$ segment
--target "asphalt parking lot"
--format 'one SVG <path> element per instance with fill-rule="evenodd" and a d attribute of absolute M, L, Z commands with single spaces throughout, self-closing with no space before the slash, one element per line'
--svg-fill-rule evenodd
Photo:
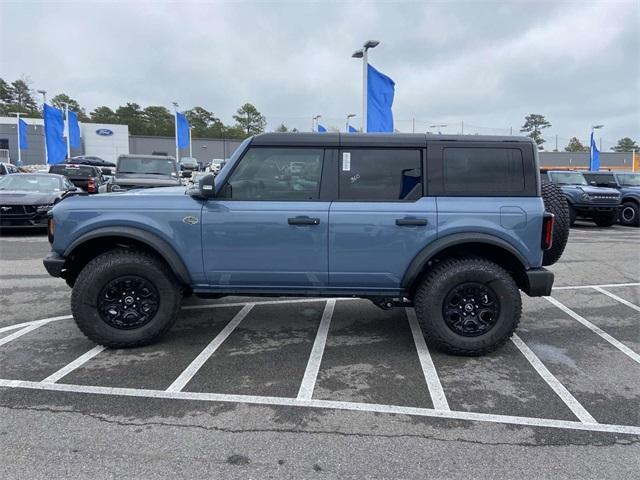
<path fill-rule="evenodd" d="M 83 337 L 69 317 L 69 290 L 63 280 L 48 278 L 40 260 L 49 249 L 45 236 L 22 231 L 0 236 L 0 460 L 4 478 L 80 477 L 150 478 L 176 476 L 227 478 L 544 478 L 633 478 L 640 469 L 640 230 L 616 226 L 607 230 L 583 224 L 572 230 L 570 242 L 560 263 L 550 268 L 556 272 L 556 287 L 551 298 L 523 298 L 523 318 L 516 337 L 501 350 L 481 358 L 452 357 L 427 349 L 412 311 L 403 309 L 384 311 L 363 300 L 226 298 L 214 301 L 187 299 L 177 325 L 158 345 L 124 351 L 102 350 Z"/>

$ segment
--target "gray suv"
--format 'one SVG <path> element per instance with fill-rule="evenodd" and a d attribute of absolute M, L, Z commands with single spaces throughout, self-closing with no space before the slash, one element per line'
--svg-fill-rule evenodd
<path fill-rule="evenodd" d="M 114 174 L 105 184 L 100 186 L 98 191 L 101 193 L 114 192 L 139 188 L 180 186 L 181 182 L 177 164 L 174 158 L 169 156 L 149 155 L 120 155 L 117 160 L 116 168 Z"/>

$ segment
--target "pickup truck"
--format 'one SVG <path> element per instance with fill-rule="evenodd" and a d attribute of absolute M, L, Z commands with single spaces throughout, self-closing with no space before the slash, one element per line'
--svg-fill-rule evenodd
<path fill-rule="evenodd" d="M 90 202 L 72 198 L 54 207 L 48 225 L 52 250 L 43 261 L 50 275 L 64 278 L 72 288 L 71 309 L 78 327 L 93 341 L 113 349 L 151 344 L 163 336 L 175 322 L 183 296 L 192 294 L 206 299 L 228 295 L 265 296 L 356 297 L 369 299 L 381 308 L 413 307 L 425 330 L 427 342 L 448 353 L 463 355 L 482 355 L 499 347 L 514 333 L 521 316 L 520 290 L 531 296 L 550 295 L 554 274 L 543 267 L 559 260 L 568 236 L 568 209 L 562 192 L 553 183 L 540 184 L 536 144 L 526 137 L 432 136 L 413 134 L 273 134 L 256 135 L 243 142 L 217 176 L 207 175 L 193 188 L 159 188 L 96 196 Z"/>

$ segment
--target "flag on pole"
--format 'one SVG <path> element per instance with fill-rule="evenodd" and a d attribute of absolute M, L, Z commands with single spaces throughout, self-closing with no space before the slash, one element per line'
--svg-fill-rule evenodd
<path fill-rule="evenodd" d="M 326 133 L 327 131 L 327 129 L 323 126 L 319 124 L 318 123 L 317 130 L 320 133 Z"/>
<path fill-rule="evenodd" d="M 78 148 L 80 147 L 80 131 L 77 114 L 74 112 L 69 110 L 68 113 L 67 125 L 69 138 L 69 143 L 71 147 Z"/>
<path fill-rule="evenodd" d="M 600 153 L 597 147 L 593 132 L 592 130 L 590 140 L 590 171 L 598 171 L 600 168 Z"/>
<path fill-rule="evenodd" d="M 348 127 L 348 133 L 357 133 L 358 131 L 357 129 L 350 125 Z"/>
<path fill-rule="evenodd" d="M 632 171 L 635 172 L 640 172 L 640 156 L 636 150 L 632 150 Z"/>
<path fill-rule="evenodd" d="M 179 112 L 176 112 L 176 124 L 177 130 L 176 134 L 177 140 L 177 144 L 179 148 L 187 148 L 189 145 L 189 123 L 185 115 Z"/>
<path fill-rule="evenodd" d="M 395 82 L 390 78 L 377 70 L 369 64 L 367 66 L 367 132 L 394 132 L 394 126 L 392 109 L 395 87 Z"/>
<path fill-rule="evenodd" d="M 28 128 L 27 124 L 24 120 L 20 119 L 19 119 L 18 123 L 19 135 L 19 148 L 23 150 L 28 149 L 27 134 L 27 128 Z"/>
<path fill-rule="evenodd" d="M 54 107 L 44 104 L 44 117 L 45 139 L 49 164 L 56 164 L 61 162 L 65 159 L 67 151 L 64 136 L 64 115 L 63 111 Z"/>

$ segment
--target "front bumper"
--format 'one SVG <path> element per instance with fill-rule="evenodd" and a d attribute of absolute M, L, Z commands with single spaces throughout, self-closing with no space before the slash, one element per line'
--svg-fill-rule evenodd
<path fill-rule="evenodd" d="M 529 297 L 549 296 L 552 290 L 554 279 L 554 273 L 549 271 L 544 268 L 534 268 L 526 271 L 526 284 L 523 290 Z"/>
<path fill-rule="evenodd" d="M 52 250 L 43 260 L 44 267 L 51 276 L 56 277 L 63 277 L 63 271 L 65 268 L 66 259 L 57 253 Z"/>

